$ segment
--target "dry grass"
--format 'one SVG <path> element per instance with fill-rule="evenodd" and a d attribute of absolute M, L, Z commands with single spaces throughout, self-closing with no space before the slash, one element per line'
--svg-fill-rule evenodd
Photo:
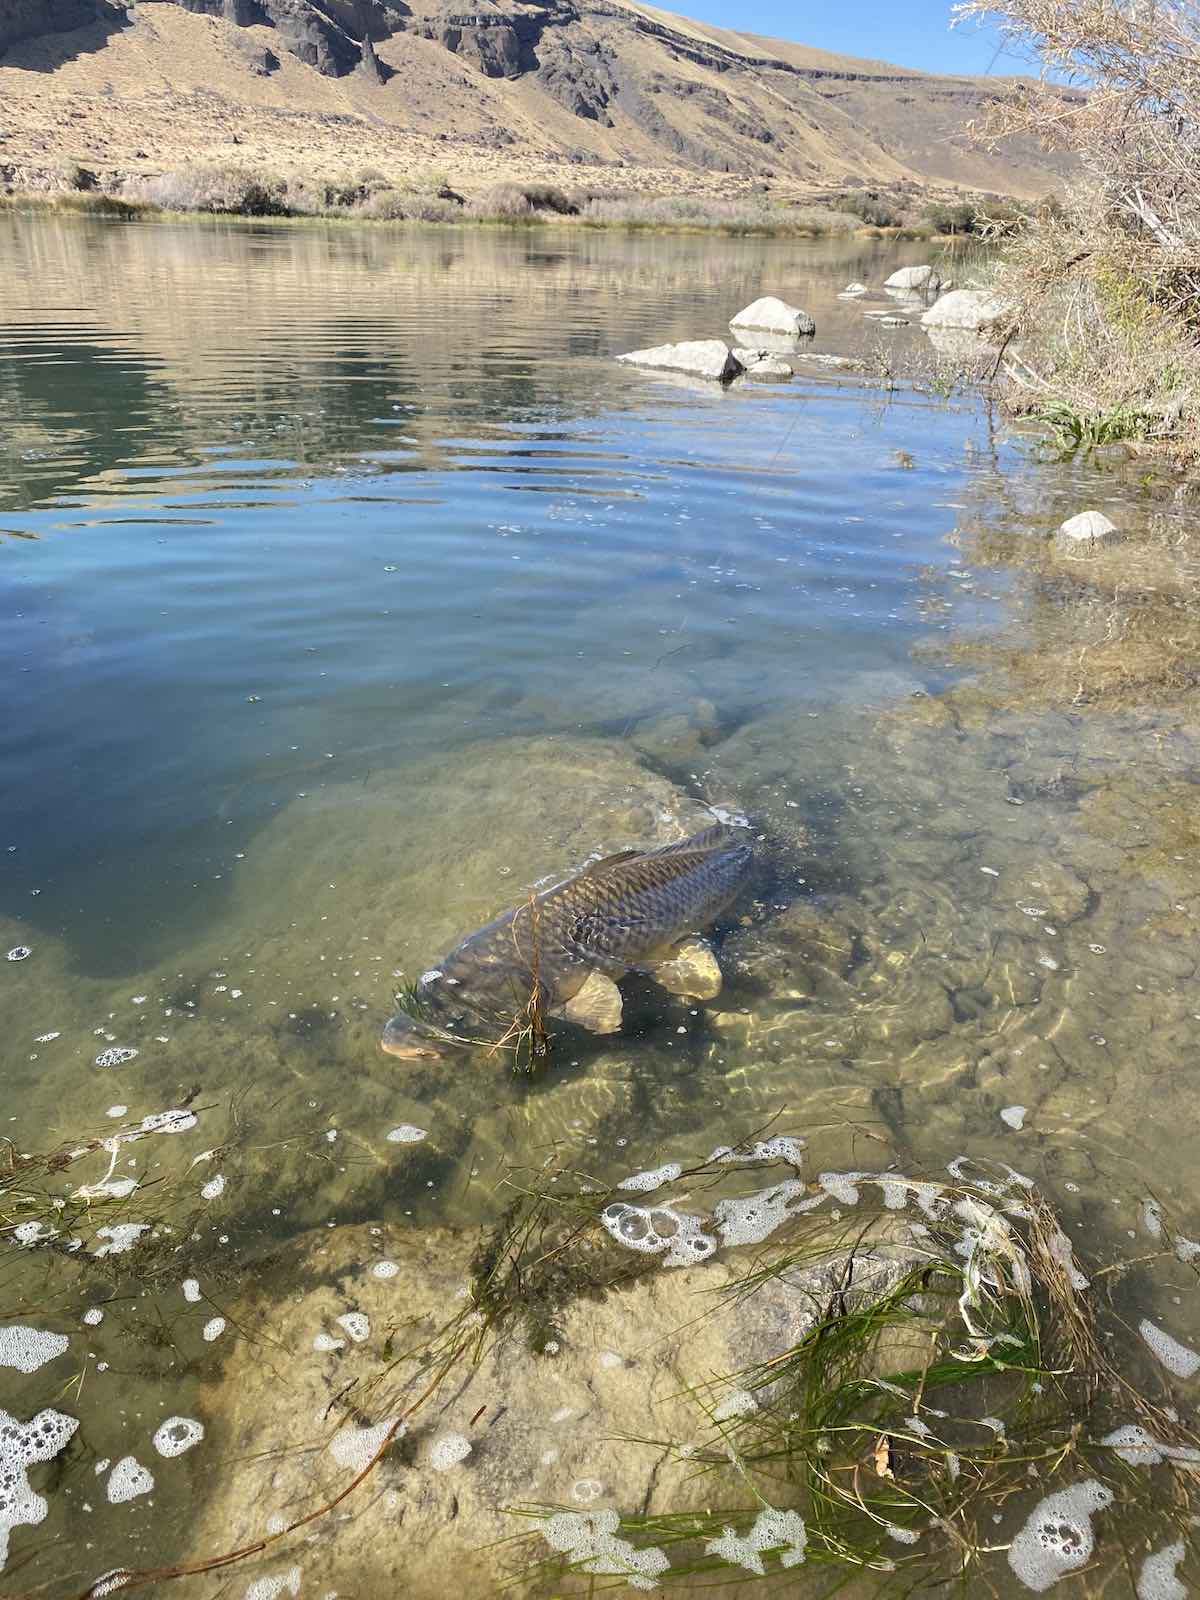
<path fill-rule="evenodd" d="M 1000 288 L 1012 304 L 1024 347 L 1005 366 L 1010 399 L 1016 408 L 1041 415 L 1065 442 L 1085 446 L 1119 437 L 1164 442 L 1184 461 L 1200 461 L 1200 7 L 1193 0 L 1151 6 L 1127 0 L 969 0 L 958 14 L 997 22 L 1012 41 L 1037 51 L 1048 74 L 1068 74 L 1091 90 L 1086 100 L 1065 106 L 1052 85 L 1023 90 L 999 108 L 986 132 L 993 138 L 1021 132 L 1055 142 L 1078 156 L 1084 173 L 1062 207 L 1043 207 L 1022 227 L 1006 250 Z"/>

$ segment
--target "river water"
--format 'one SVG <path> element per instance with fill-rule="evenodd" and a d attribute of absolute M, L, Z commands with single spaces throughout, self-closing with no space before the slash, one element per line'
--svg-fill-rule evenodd
<path fill-rule="evenodd" d="M 921 259 L 929 246 L 605 234 L 114 223 L 6 216 L 0 230 L 0 957 L 0 1016 L 0 1153 L 71 1151 L 184 1105 L 196 1126 L 149 1133 L 0 1194 L 0 1320 L 67 1335 L 67 1351 L 28 1374 L 0 1363 L 0 1406 L 20 1419 L 53 1404 L 81 1422 L 69 1452 L 36 1480 L 50 1516 L 13 1530 L 4 1591 L 74 1595 L 109 1568 L 192 1556 L 188 1512 L 237 1466 L 219 1447 L 221 1378 L 250 1283 L 272 1283 L 271 1252 L 312 1229 L 364 1223 L 429 1236 L 494 1220 L 498 1174 L 567 1151 L 601 1182 L 774 1124 L 808 1138 L 813 1170 L 898 1164 L 940 1171 L 960 1153 L 1013 1163 L 1061 1209 L 1080 1253 L 1103 1262 L 1146 1249 L 1144 1200 L 1196 1234 L 1200 718 L 1193 692 L 1198 556 L 1194 502 L 1146 461 L 1054 462 L 969 394 L 885 386 L 812 362 L 788 386 L 716 388 L 649 377 L 613 362 L 622 349 L 725 332 L 729 315 L 765 291 L 809 307 L 819 327 L 812 349 L 883 365 L 923 346 L 919 328 L 878 329 L 836 291 Z M 711 806 L 747 817 L 771 866 L 754 907 L 724 930 L 725 996 L 703 1009 L 633 993 L 621 1036 L 572 1043 L 531 1079 L 498 1062 L 413 1067 L 378 1051 L 394 988 L 545 876 L 622 845 L 667 842 Z M 1054 553 L 1052 529 L 1085 506 L 1107 510 L 1129 538 L 1086 559 Z M 211 1439 L 179 1458 L 156 1458 L 149 1439 L 162 1418 L 205 1409 Z M 1200 1335 L 1193 1271 L 1179 1266 L 1175 1294 L 1151 1309 L 1180 1341 Z M 97 1462 L 154 1463 L 156 1490 L 114 1502 Z M 243 1594 L 228 1577 L 192 1592 Z"/>

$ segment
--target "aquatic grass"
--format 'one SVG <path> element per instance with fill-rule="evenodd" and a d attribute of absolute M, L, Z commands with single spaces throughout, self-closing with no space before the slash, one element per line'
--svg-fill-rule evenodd
<path fill-rule="evenodd" d="M 855 1306 L 836 1290 L 822 1317 L 789 1349 L 767 1362 L 708 1381 L 690 1392 L 713 1437 L 699 1448 L 652 1437 L 636 1441 L 686 1458 L 709 1483 L 714 1509 L 622 1516 L 612 1533 L 635 1553 L 652 1548 L 671 1559 L 662 1584 L 772 1578 L 800 1559 L 877 1578 L 876 1594 L 941 1583 L 966 1591 L 996 1547 L 994 1514 L 1036 1478 L 1041 1487 L 1084 1468 L 1160 1519 L 1165 1511 L 1112 1453 L 1088 1438 L 1115 1415 L 1132 1414 L 1159 1437 L 1178 1437 L 1178 1423 L 1144 1397 L 1106 1355 L 1058 1219 L 1035 1193 L 1007 1194 L 986 1178 L 983 1190 L 964 1184 L 947 1190 L 951 1201 L 929 1225 L 927 1257 L 881 1294 Z M 585 1552 L 574 1562 L 538 1554 L 539 1535 L 524 1535 L 532 1562 L 524 1575 L 560 1583 L 571 1572 L 592 1581 L 617 1572 Z M 813 1239 L 779 1251 L 726 1291 L 737 1298 L 812 1264 Z M 782 1511 L 803 1521 L 802 1553 L 763 1541 L 763 1512 L 772 1528 Z M 577 1509 L 527 1504 L 512 1508 L 521 1518 L 547 1525 L 549 1517 L 578 1516 Z M 714 1401 L 719 1390 L 732 1388 L 755 1398 L 728 1416 Z M 1196 1508 L 1189 1492 L 1165 1512 L 1178 1530 Z"/>

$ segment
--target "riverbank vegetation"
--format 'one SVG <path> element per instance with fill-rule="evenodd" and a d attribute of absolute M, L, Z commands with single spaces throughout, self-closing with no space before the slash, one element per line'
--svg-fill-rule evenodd
<path fill-rule="evenodd" d="M 866 187 L 820 195 L 809 202 L 787 201 L 759 192 L 731 198 L 706 194 L 644 195 L 582 188 L 570 192 L 552 183 L 507 181 L 472 195 L 457 192 L 445 174 L 430 171 L 399 182 L 375 167 L 333 178 L 307 173 L 269 174 L 231 163 L 102 182 L 70 163 L 7 195 L 7 204 L 126 218 L 194 214 L 254 218 L 320 219 L 384 223 L 531 225 L 567 224 L 580 227 L 711 232 L 726 235 L 810 238 L 865 233 L 877 238 L 920 239 L 1002 231 L 1022 218 L 1022 209 L 991 196 L 936 198 L 914 190 L 885 191 Z"/>
<path fill-rule="evenodd" d="M 1059 205 L 1031 212 L 1009 240 L 998 262 L 995 286 L 1012 307 L 1008 324 L 1019 340 L 1003 364 L 1006 397 L 1014 409 L 1039 417 L 1067 444 L 1089 446 L 1121 439 L 1157 441 L 1187 465 L 1200 460 L 1200 9 L 1193 0 L 1151 7 L 1125 0 L 970 0 L 958 14 L 998 24 L 1014 47 L 1038 55 L 1046 73 L 1041 88 L 1023 86 L 994 112 L 986 136 L 1032 135 L 1067 148 L 1078 161 L 1081 174 Z M 1085 99 L 1064 106 L 1054 82 L 1066 75 L 1091 90 Z"/>

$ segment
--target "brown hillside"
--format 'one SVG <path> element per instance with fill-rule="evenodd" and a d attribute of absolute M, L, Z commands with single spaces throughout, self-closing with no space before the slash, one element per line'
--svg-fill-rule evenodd
<path fill-rule="evenodd" d="M 0 172 L 18 186 L 30 173 L 70 160 L 100 174 L 145 173 L 217 161 L 339 175 L 370 165 L 410 178 L 437 173 L 469 191 L 505 176 L 543 178 L 601 189 L 672 193 L 686 187 L 734 194 L 752 186 L 789 194 L 860 182 L 970 188 L 1034 197 L 1060 185 L 1062 168 L 1030 141 L 990 156 L 971 144 L 967 129 L 1004 82 L 929 75 L 703 25 L 630 0 L 544 0 L 540 5 L 474 0 L 469 13 L 433 0 L 228 0 L 141 0 L 125 9 L 101 0 L 0 0 Z"/>

